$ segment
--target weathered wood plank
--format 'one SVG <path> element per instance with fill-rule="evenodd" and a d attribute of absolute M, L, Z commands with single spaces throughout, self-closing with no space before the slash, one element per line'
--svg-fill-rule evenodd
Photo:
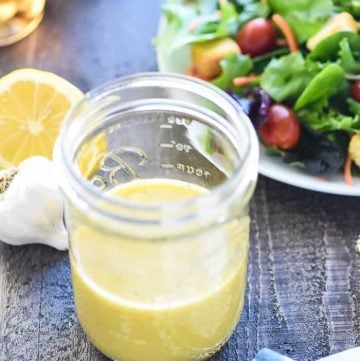
<path fill-rule="evenodd" d="M 347 199 L 346 205 L 341 197 L 332 197 L 332 199 L 326 198 L 323 207 L 325 211 L 323 215 L 324 219 L 324 240 L 326 247 L 326 289 L 323 299 L 326 316 L 328 320 L 330 335 L 330 347 L 331 353 L 337 352 L 341 350 L 359 345 L 359 302 L 358 304 L 359 294 L 360 258 L 354 252 L 355 241 L 359 230 L 358 206 L 355 199 Z M 352 276 L 356 275 L 357 279 Z"/>
<path fill-rule="evenodd" d="M 74 311 L 72 292 L 70 281 L 70 273 L 67 253 L 57 251 L 44 247 L 41 265 L 41 285 L 40 304 L 38 345 L 39 351 L 39 360 L 57 360 L 62 361 L 71 360 L 70 356 L 73 348 L 72 331 L 75 326 L 76 318 Z"/>
<path fill-rule="evenodd" d="M 41 301 L 40 303 L 40 297 L 42 285 L 41 276 L 41 263 L 42 251 L 41 247 L 35 246 L 17 247 L 1 246 L 2 258 L 2 270 L 5 271 L 5 282 L 1 291 L 3 295 L 3 312 L 0 317 L 2 326 L 0 338 L 1 342 L 0 360 L 35 361 L 39 359 L 39 350 L 38 345 Z"/>
<path fill-rule="evenodd" d="M 325 286 L 324 273 L 324 260 L 322 239 L 323 233 L 316 220 L 319 211 L 316 207 L 317 200 L 316 196 L 308 196 L 308 192 L 294 189 L 268 181 L 265 186 L 267 210 L 265 212 L 270 220 L 266 227 L 271 237 L 269 252 L 272 262 L 273 279 L 269 282 L 273 283 L 272 305 L 276 305 L 273 313 L 277 314 L 279 319 L 279 329 L 275 329 L 275 336 L 272 327 L 267 333 L 270 337 L 269 344 L 262 345 L 278 350 L 296 359 L 307 360 L 313 360 L 328 353 L 328 332 L 322 309 L 322 293 Z M 310 209 L 314 210 L 311 218 L 309 213 Z M 271 308 L 270 303 L 265 309 Z M 276 337 L 280 334 L 281 338 Z"/>

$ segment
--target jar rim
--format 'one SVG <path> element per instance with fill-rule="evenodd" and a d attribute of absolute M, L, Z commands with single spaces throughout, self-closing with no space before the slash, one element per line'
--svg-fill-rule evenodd
<path fill-rule="evenodd" d="M 83 209 L 89 208 L 85 203 L 92 201 L 91 209 L 104 213 L 111 217 L 123 220 L 139 222 L 139 219 L 129 219 L 119 212 L 113 211 L 114 207 L 118 206 L 123 210 L 145 211 L 164 214 L 172 214 L 175 210 L 185 209 L 190 206 L 197 208 L 213 206 L 215 207 L 228 199 L 242 183 L 246 191 L 248 184 L 256 182 L 259 155 L 258 138 L 249 118 L 243 111 L 238 103 L 227 94 L 215 86 L 205 81 L 188 76 L 172 73 L 146 72 L 133 74 L 115 79 L 86 93 L 84 99 L 73 108 L 67 116 L 63 124 L 54 152 L 54 159 L 60 171 L 61 178 L 71 179 L 71 185 L 67 185 L 67 181 L 63 179 L 63 191 L 71 199 L 75 199 L 82 204 Z M 235 167 L 230 176 L 218 185 L 194 199 L 171 202 L 164 204 L 157 203 L 147 204 L 127 200 L 112 196 L 94 186 L 80 174 L 77 170 L 66 143 L 67 134 L 72 121 L 86 102 L 97 102 L 111 94 L 114 90 L 131 86 L 147 86 L 150 81 L 183 89 L 190 89 L 194 93 L 197 89 L 201 95 L 205 94 L 207 98 L 216 99 L 216 104 L 229 114 L 235 126 L 245 129 L 248 139 L 248 143 L 243 156 L 244 160 Z M 99 206 L 100 202 L 110 204 L 112 211 L 107 210 Z M 193 108 L 202 108 L 198 105 L 192 104 Z M 83 196 L 79 196 L 79 192 L 83 192 Z"/>

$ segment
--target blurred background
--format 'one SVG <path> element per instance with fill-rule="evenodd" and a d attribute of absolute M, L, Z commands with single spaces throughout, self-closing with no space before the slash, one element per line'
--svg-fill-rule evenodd
<path fill-rule="evenodd" d="M 47 0 L 44 17 L 37 29 L 26 38 L 12 45 L 0 48 L 0 75 L 18 68 L 31 67 L 54 72 L 66 78 L 82 89 L 86 90 L 116 77 L 132 72 L 156 70 L 156 63 L 154 49 L 151 42 L 152 38 L 156 35 L 158 20 L 160 16 L 162 0 L 141 1 L 111 0 L 104 1 L 98 0 Z"/>

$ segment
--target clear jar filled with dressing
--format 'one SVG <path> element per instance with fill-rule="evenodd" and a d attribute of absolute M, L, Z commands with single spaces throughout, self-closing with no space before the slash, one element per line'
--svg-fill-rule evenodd
<path fill-rule="evenodd" d="M 205 82 L 173 74 L 145 73 L 118 79 L 87 94 L 83 102 L 70 114 L 62 129 L 55 154 L 66 199 L 66 223 L 70 237 L 70 258 L 76 309 L 81 324 L 85 332 L 97 348 L 110 358 L 123 361 L 181 361 L 206 359 L 219 349 L 230 336 L 238 321 L 244 302 L 248 253 L 249 225 L 248 205 L 256 183 L 258 162 L 258 144 L 256 135 L 249 120 L 235 102 L 225 93 Z"/>

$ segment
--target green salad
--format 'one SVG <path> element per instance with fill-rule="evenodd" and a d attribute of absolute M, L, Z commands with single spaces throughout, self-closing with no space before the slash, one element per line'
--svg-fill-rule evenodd
<path fill-rule="evenodd" d="M 192 65 L 188 70 L 189 74 L 211 82 L 228 93 L 239 102 L 252 121 L 262 142 L 266 147 L 268 154 L 280 157 L 289 165 L 302 168 L 306 172 L 315 176 L 328 177 L 335 173 L 343 172 L 346 183 L 351 184 L 354 176 L 360 175 L 360 24 L 360 0 L 294 0 L 290 1 L 276 0 L 168 0 L 163 9 L 166 23 L 162 33 L 155 41 L 159 51 L 171 52 L 184 46 L 190 46 Z"/>

